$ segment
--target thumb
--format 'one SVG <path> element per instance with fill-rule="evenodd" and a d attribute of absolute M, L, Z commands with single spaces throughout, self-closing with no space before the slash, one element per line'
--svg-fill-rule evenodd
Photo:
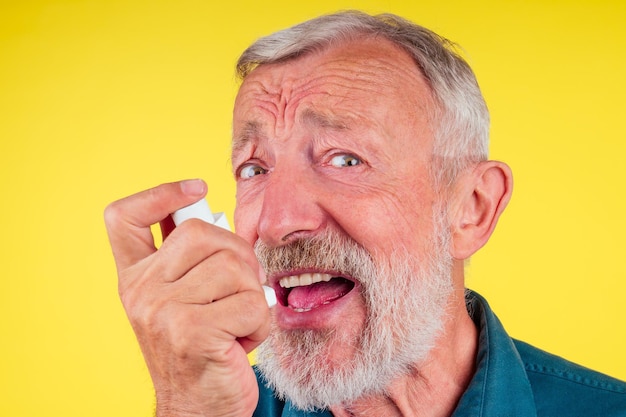
<path fill-rule="evenodd" d="M 150 226 L 167 218 L 169 214 L 204 197 L 207 191 L 207 187 L 203 180 L 188 180 L 179 182 L 163 184 L 130 196 L 110 204 L 104 211 L 105 223 L 118 270 L 122 270 L 138 262 L 156 251 Z"/>

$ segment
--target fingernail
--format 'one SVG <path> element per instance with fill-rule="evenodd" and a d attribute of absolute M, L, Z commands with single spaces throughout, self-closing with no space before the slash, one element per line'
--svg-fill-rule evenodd
<path fill-rule="evenodd" d="M 180 186 L 183 193 L 190 196 L 199 196 L 203 195 L 206 191 L 206 185 L 204 181 L 200 179 L 194 179 L 190 180 L 181 181 Z"/>

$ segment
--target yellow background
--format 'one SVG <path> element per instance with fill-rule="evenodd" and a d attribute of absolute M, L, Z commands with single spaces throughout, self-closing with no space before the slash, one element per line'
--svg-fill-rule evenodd
<path fill-rule="evenodd" d="M 0 161 L 1 179 L 0 402 L 1 416 L 151 416 L 153 404 L 152 387 L 138 348 L 117 297 L 116 276 L 101 216 L 107 202 L 159 183 L 193 176 L 208 179 L 212 208 L 231 214 L 234 206 L 234 184 L 229 173 L 230 112 L 236 85 L 232 67 L 240 51 L 256 37 L 324 12 L 357 7 L 372 12 L 391 11 L 405 16 L 459 42 L 476 72 L 492 114 L 492 157 L 507 161 L 515 171 L 515 195 L 491 242 L 471 263 L 467 285 L 485 294 L 511 334 L 576 361 L 626 379 L 625 293 L 626 287 L 625 253 L 626 105 L 626 2 L 605 0 L 455 1 L 428 0 L 314 1 L 129 1 L 113 0 L 3 1 L 0 5 Z"/>

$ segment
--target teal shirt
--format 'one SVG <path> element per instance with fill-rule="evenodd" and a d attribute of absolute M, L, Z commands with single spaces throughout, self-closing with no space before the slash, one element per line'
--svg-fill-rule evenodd
<path fill-rule="evenodd" d="M 468 292 L 468 309 L 476 326 L 480 330 L 478 352 L 476 359 L 476 372 L 451 417 L 626 417 L 626 383 L 580 366 L 509 337 L 502 325 L 483 298 L 474 292 Z M 304 412 L 296 408 L 288 401 L 280 401 L 256 373 L 259 379 L 260 399 L 253 417 L 332 417 L 330 411 Z"/>

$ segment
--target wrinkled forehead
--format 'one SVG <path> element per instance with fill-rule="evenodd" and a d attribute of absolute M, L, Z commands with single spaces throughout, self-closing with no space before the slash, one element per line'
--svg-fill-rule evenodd
<path fill-rule="evenodd" d="M 392 76 L 395 71 L 405 70 L 404 76 L 408 78 L 415 77 L 424 79 L 422 72 L 413 57 L 404 49 L 395 43 L 383 37 L 377 37 L 373 35 L 361 35 L 311 50 L 305 51 L 298 55 L 276 62 L 259 64 L 247 74 L 243 80 L 242 88 L 249 82 L 256 80 L 260 77 L 268 78 L 268 73 L 276 74 L 275 81 L 282 81 L 279 75 L 285 67 L 292 69 L 301 69 L 300 76 L 319 73 L 320 65 L 337 63 L 336 69 L 340 70 L 342 65 L 352 64 L 361 66 L 363 74 L 367 74 L 367 68 L 376 69 L 379 65 Z M 385 66 L 391 64 L 390 68 Z"/>
<path fill-rule="evenodd" d="M 411 124 L 409 119 L 427 114 L 433 105 L 433 100 L 429 85 L 413 60 L 403 49 L 384 39 L 367 38 L 337 45 L 284 62 L 260 65 L 249 74 L 242 83 L 235 102 L 234 117 L 235 148 L 239 136 L 245 137 L 247 132 L 258 131 L 268 117 L 279 122 L 289 119 L 335 127 L 340 127 L 353 118 L 387 118 L 392 110 L 396 121 Z"/>

